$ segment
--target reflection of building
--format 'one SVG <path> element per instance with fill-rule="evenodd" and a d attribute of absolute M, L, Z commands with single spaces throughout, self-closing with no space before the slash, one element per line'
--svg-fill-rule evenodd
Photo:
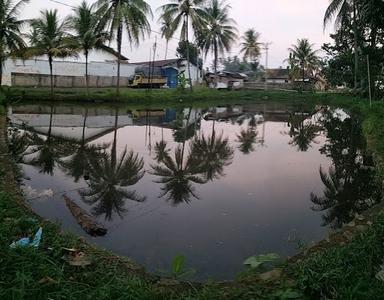
<path fill-rule="evenodd" d="M 63 138 L 72 139 L 80 141 L 82 138 L 85 115 L 83 109 L 76 109 L 64 107 L 55 107 L 52 117 L 52 124 L 51 132 L 52 136 L 59 136 Z M 26 125 L 34 131 L 44 135 L 48 133 L 51 120 L 50 107 L 32 106 L 25 106 L 9 108 L 8 115 L 10 122 L 18 126 Z M 101 109 L 90 108 L 87 113 L 86 120 L 85 140 L 91 141 L 111 132 L 115 125 L 115 110 Z M 131 115 L 119 113 L 118 127 L 133 125 L 133 119 Z"/>
<path fill-rule="evenodd" d="M 83 135 L 83 128 L 85 128 L 84 134 L 87 142 L 94 140 L 111 132 L 114 130 L 116 119 L 116 110 L 113 108 L 102 108 L 88 107 L 85 115 L 85 107 L 54 106 L 51 120 L 51 106 L 28 105 L 20 106 L 10 107 L 8 111 L 8 117 L 11 123 L 19 127 L 26 126 L 35 132 L 43 135 L 47 135 L 51 124 L 51 135 L 68 139 L 81 140 Z M 182 126 L 185 127 L 187 123 L 191 125 L 199 121 L 201 117 L 201 109 L 183 109 L 179 112 L 174 109 L 144 110 L 139 110 L 127 111 L 119 108 L 117 123 L 117 127 L 134 126 L 150 126 L 166 128 L 173 128 L 179 113 L 182 118 Z"/>

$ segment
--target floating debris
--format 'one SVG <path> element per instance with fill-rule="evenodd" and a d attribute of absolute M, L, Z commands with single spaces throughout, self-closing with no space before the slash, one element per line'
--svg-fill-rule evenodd
<path fill-rule="evenodd" d="M 107 229 L 100 224 L 96 221 L 89 215 L 79 206 L 72 200 L 67 196 L 65 194 L 63 197 L 65 201 L 67 206 L 79 225 L 83 228 L 82 229 L 92 236 L 103 236 L 107 233 Z"/>

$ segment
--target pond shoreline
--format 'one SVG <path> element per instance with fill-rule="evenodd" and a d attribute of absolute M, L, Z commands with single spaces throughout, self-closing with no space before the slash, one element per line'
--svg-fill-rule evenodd
<path fill-rule="evenodd" d="M 112 261 L 119 270 L 119 276 L 126 277 L 139 277 L 145 279 L 142 284 L 150 286 L 151 295 L 162 295 L 163 299 L 169 299 L 164 297 L 164 293 L 171 293 L 176 292 L 184 294 L 187 290 L 191 290 L 193 294 L 199 291 L 203 286 L 199 284 L 183 283 L 172 279 L 165 279 L 161 280 L 160 277 L 149 275 L 140 267 L 134 264 L 127 259 L 118 257 L 103 250 L 96 249 L 95 247 L 86 243 L 81 239 L 70 237 L 68 243 L 90 252 L 94 257 L 95 261 L 104 260 L 102 269 L 106 267 Z M 215 293 L 233 293 L 228 290 L 244 290 L 257 287 L 266 292 L 272 292 L 275 288 L 291 289 L 297 286 L 285 273 L 274 273 L 268 272 L 267 275 L 263 274 L 252 274 L 238 281 L 217 283 L 214 286 Z M 14 178 L 13 165 L 7 153 L 6 136 L 6 116 L 0 116 L 0 149 L 2 154 L 0 157 L 0 163 L 1 169 L 5 170 L 5 174 L 0 174 L 2 178 L 1 191 L 9 195 L 9 200 L 16 201 L 17 206 L 21 207 L 17 214 L 24 214 L 37 217 L 25 202 L 21 194 L 18 184 Z M 371 231 L 370 227 L 384 206 L 379 205 L 367 212 L 367 215 L 363 214 L 364 220 L 357 219 L 354 225 L 345 229 L 353 235 L 366 235 L 366 230 Z M 323 241 L 318 243 L 319 247 L 314 247 L 306 253 L 291 258 L 290 262 L 294 264 L 297 262 L 303 263 L 308 256 L 317 255 L 323 251 L 327 251 L 329 247 L 320 243 L 329 243 Z M 374 149 L 380 141 L 375 135 L 374 128 L 368 128 L 365 133 L 369 138 L 371 148 Z M 62 236 L 62 234 L 57 226 L 45 221 L 41 221 L 53 231 L 49 233 L 55 235 L 61 235 L 60 239 L 66 240 L 66 236 Z M 344 247 L 346 244 L 346 240 L 340 241 L 336 235 L 334 243 L 330 243 L 334 247 Z M 347 242 L 355 238 L 348 234 L 346 237 L 343 233 L 337 233 L 345 236 Z M 382 157 L 380 153 L 376 153 L 376 157 Z M 291 274 L 291 269 L 286 271 Z M 369 109 L 365 110 L 366 115 Z M 361 226 L 365 226 L 363 231 Z M 351 227 L 356 229 L 349 230 Z"/>

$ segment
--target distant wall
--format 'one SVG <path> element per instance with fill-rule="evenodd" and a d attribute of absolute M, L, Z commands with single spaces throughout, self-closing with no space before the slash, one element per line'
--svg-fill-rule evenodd
<path fill-rule="evenodd" d="M 50 75 L 42 74 L 11 73 L 11 86 L 36 87 L 50 87 Z M 60 88 L 68 88 L 85 87 L 85 76 L 72 76 L 54 75 L 54 86 Z M 117 80 L 117 76 L 89 76 L 89 87 L 112 87 L 116 86 Z M 123 88 L 123 86 L 128 86 L 128 77 L 120 77 L 120 84 Z"/>
<path fill-rule="evenodd" d="M 37 79 L 32 75 L 42 75 L 42 84 L 44 84 L 46 77 L 50 74 L 48 61 L 43 59 L 27 60 L 16 60 L 8 59 L 5 63 L 3 71 L 3 85 L 13 85 L 13 78 L 12 74 L 31 74 L 33 78 L 29 78 L 30 82 Z M 85 63 L 80 62 L 58 61 L 54 61 L 53 66 L 53 73 L 57 78 L 70 77 L 76 82 L 72 84 L 69 83 L 70 79 L 63 79 L 64 83 L 60 78 L 58 84 L 58 85 L 73 86 L 84 86 L 78 82 L 84 82 L 85 70 Z M 114 85 L 112 81 L 116 82 L 116 79 L 112 79 L 117 75 L 117 63 L 111 62 L 90 62 L 88 68 L 91 81 L 93 81 L 93 86 L 112 86 Z M 121 63 L 121 77 L 127 78 L 135 74 L 135 65 L 125 63 Z M 29 85 L 26 78 L 21 82 L 25 85 Z M 97 84 L 96 79 L 101 82 Z M 19 80 L 14 81 L 19 83 Z"/>

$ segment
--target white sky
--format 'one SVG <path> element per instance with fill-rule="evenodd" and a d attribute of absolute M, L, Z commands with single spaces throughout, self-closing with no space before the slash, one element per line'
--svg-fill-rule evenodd
<path fill-rule="evenodd" d="M 232 12 L 231 16 L 236 20 L 240 34 L 250 28 L 254 28 L 261 33 L 261 42 L 267 41 L 272 43 L 269 54 L 269 67 L 278 67 L 283 65 L 283 61 L 287 56 L 287 49 L 299 38 L 308 38 L 314 44 L 316 48 L 320 48 L 323 43 L 329 41 L 329 30 L 333 30 L 332 26 L 324 33 L 322 22 L 325 10 L 329 3 L 329 0 L 227 0 L 227 3 L 232 4 Z M 46 0 L 31 0 L 30 4 L 24 8 L 22 18 L 33 18 L 38 16 L 40 10 L 57 8 L 61 16 L 64 17 L 71 12 L 71 8 Z M 127 42 L 123 43 L 123 53 L 130 58 L 130 62 L 148 60 L 150 49 L 154 42 L 156 34 L 152 32 L 151 36 L 141 43 L 138 48 L 131 49 Z M 168 0 L 146 0 L 152 7 L 154 18 L 152 22 L 152 29 L 158 31 L 160 26 L 157 23 L 158 17 L 157 8 L 166 3 Z M 158 36 L 158 46 L 157 59 L 164 59 L 165 49 L 165 41 Z M 170 48 L 168 58 L 174 57 L 178 41 L 174 39 L 170 44 Z M 75 6 L 81 3 L 82 0 L 58 0 L 64 3 Z M 229 54 L 233 56 L 239 54 L 239 41 L 233 48 Z M 261 58 L 261 63 L 264 64 L 265 59 L 264 54 Z"/>

